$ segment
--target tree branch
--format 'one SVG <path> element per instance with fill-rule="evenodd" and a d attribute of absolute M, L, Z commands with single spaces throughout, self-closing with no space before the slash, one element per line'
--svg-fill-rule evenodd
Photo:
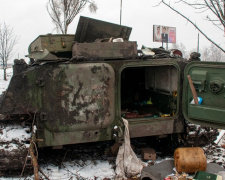
<path fill-rule="evenodd" d="M 184 18 L 189 22 L 197 29 L 198 29 L 199 32 L 207 39 L 212 43 L 218 48 L 225 53 L 225 50 L 222 48 L 207 36 L 199 27 L 188 18 L 175 9 L 173 8 L 168 4 L 163 1 L 165 0 L 162 0 L 163 4 L 164 4 L 172 10 Z"/>
<path fill-rule="evenodd" d="M 214 3 L 214 0 L 210 0 L 211 3 L 213 8 L 214 8 L 214 10 L 216 13 L 216 15 L 220 21 L 223 25 L 224 27 L 224 22 L 220 15 L 220 14 L 217 9 Z"/>
<path fill-rule="evenodd" d="M 91 10 L 94 10 L 90 12 L 94 12 L 97 10 L 97 7 L 93 0 L 48 0 L 47 6 L 47 10 L 53 22 L 57 29 L 60 29 L 61 33 L 66 34 L 67 34 L 67 31 L 68 27 L 72 22 L 78 13 L 80 13 L 87 3 L 88 3 L 93 6 L 91 6 Z"/>

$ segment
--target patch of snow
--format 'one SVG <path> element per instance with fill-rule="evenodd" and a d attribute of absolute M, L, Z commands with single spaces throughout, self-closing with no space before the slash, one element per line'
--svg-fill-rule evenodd
<path fill-rule="evenodd" d="M 2 92 L 6 90 L 8 86 L 10 81 L 13 74 L 13 69 L 12 68 L 8 68 L 6 72 L 7 72 L 7 81 L 4 80 L 4 73 L 3 69 L 0 69 L 0 94 L 2 94 Z"/>
<path fill-rule="evenodd" d="M 193 135 L 197 132 L 195 131 L 191 131 L 187 134 L 192 135 Z"/>
<path fill-rule="evenodd" d="M 214 141 L 217 145 L 218 144 L 223 136 L 224 136 L 225 130 L 221 130 L 219 133 L 219 135 L 218 135 L 216 140 Z"/>
<path fill-rule="evenodd" d="M 54 180 L 69 180 L 67 179 L 74 180 L 79 180 L 83 179 L 88 180 L 102 180 L 105 178 L 114 179 L 115 174 L 111 164 L 109 164 L 108 161 L 96 161 L 94 162 L 89 160 L 85 162 L 86 166 L 82 167 L 78 166 L 74 161 L 68 162 L 63 163 L 64 168 L 59 169 L 59 167 L 51 164 L 45 165 L 41 165 L 40 167 L 44 173 L 49 179 Z M 1 180 L 11 180 L 12 178 L 1 178 Z M 32 179 L 35 177 L 31 176 L 26 179 Z M 19 178 L 13 178 L 15 180 L 19 180 Z"/>
<path fill-rule="evenodd" d="M 28 129 L 18 125 L 10 125 L 5 128 L 3 126 L 2 131 L 0 134 L 0 141 L 3 142 L 12 142 L 10 141 L 14 140 L 18 142 L 22 142 L 26 141 L 31 138 L 31 133 L 28 133 L 27 131 Z M 10 143 L 10 145 L 0 145 L 0 149 L 4 149 L 7 148 L 9 150 L 15 149 L 17 148 L 17 144 Z"/>
<path fill-rule="evenodd" d="M 26 132 L 27 129 L 22 127 L 22 126 L 17 125 L 13 126 L 12 125 L 8 126 L 2 130 L 3 132 L 0 136 L 1 141 L 4 142 L 9 141 L 16 140 L 20 142 L 25 140 L 29 138 L 30 138 L 31 134 Z"/>
<path fill-rule="evenodd" d="M 74 174 L 78 174 L 82 177 L 88 178 L 90 179 L 94 179 L 94 177 L 98 177 L 99 179 L 108 178 L 113 178 L 114 176 L 114 170 L 112 169 L 112 165 L 111 165 L 106 161 L 102 161 L 98 160 L 94 162 L 89 160 L 85 162 L 86 166 L 82 167 L 78 167 L 78 166 L 71 165 L 71 162 L 68 162 L 64 163 L 65 166 L 67 170 L 68 170 Z"/>

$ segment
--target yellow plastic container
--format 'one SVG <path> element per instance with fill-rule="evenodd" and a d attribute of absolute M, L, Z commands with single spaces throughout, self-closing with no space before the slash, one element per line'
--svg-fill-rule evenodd
<path fill-rule="evenodd" d="M 207 162 L 206 157 L 202 148 L 198 147 L 190 147 L 186 148 L 179 148 L 175 150 L 174 155 L 174 159 L 175 165 L 177 172 L 182 173 L 182 172 L 189 173 L 194 173 L 197 171 L 205 171 L 207 166 Z"/>

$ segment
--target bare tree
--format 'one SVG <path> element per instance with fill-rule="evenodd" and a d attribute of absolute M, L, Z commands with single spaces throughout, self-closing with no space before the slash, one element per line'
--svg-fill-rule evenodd
<path fill-rule="evenodd" d="M 205 47 L 201 53 L 201 57 L 202 61 L 211 61 L 220 62 L 224 61 L 225 57 L 225 54 L 223 53 L 222 52 L 220 49 L 216 48 L 216 46 L 212 44 L 208 47 Z"/>
<path fill-rule="evenodd" d="M 57 29 L 61 31 L 62 34 L 67 34 L 68 27 L 74 19 L 78 13 L 79 14 L 82 11 L 87 4 L 88 3 L 89 4 L 89 8 L 91 12 L 96 12 L 97 10 L 97 6 L 93 0 L 48 0 L 47 6 L 47 10 L 53 22 Z"/>
<path fill-rule="evenodd" d="M 177 3 L 183 3 L 183 4 L 191 7 L 198 11 L 200 13 L 207 12 L 206 19 L 207 20 L 209 21 L 218 28 L 223 31 L 225 30 L 225 13 L 224 15 L 225 7 L 225 1 L 223 0 L 178 0 L 174 2 Z M 178 10 L 174 7 L 172 6 L 175 4 L 170 2 L 172 1 L 168 0 L 166 3 L 166 0 L 160 0 L 160 3 L 162 3 L 168 7 L 172 10 L 177 13 L 184 18 L 189 22 L 206 38 L 213 44 L 218 48 L 225 53 L 225 49 L 224 49 L 219 45 L 207 36 L 201 28 L 199 28 L 199 26 L 186 16 L 182 13 L 181 14 L 182 10 Z"/>
<path fill-rule="evenodd" d="M 7 80 L 6 72 L 7 68 L 7 64 L 8 60 L 12 57 L 13 53 L 13 50 L 15 46 L 18 42 L 19 38 L 14 34 L 13 28 L 9 26 L 4 23 L 5 24 L 0 24 L 0 59 L 2 63 L 4 72 L 4 80 Z"/>

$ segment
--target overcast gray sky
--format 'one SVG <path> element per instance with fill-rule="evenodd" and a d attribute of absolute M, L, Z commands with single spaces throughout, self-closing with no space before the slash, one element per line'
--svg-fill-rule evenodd
<path fill-rule="evenodd" d="M 190 50 L 197 47 L 197 37 L 198 31 L 189 23 L 181 17 L 169 9 L 164 5 L 153 7 L 157 4 L 157 0 L 123 0 L 122 24 L 133 28 L 131 33 L 130 40 L 137 41 L 139 49 L 143 45 L 150 47 L 157 47 L 161 46 L 161 43 L 153 42 L 153 25 L 162 25 L 176 27 L 177 35 L 177 43 L 181 42 Z M 40 34 L 57 33 L 54 29 L 54 26 L 47 12 L 46 7 L 47 0 L 0 0 L 0 23 L 4 22 L 14 28 L 15 33 L 20 37 L 19 43 L 16 47 L 16 52 L 13 58 L 24 58 L 24 55 L 28 54 L 27 50 L 30 43 Z M 80 13 L 69 27 L 68 34 L 74 34 L 76 30 L 76 26 L 80 15 L 119 24 L 120 20 L 120 0 L 95 0 L 98 7 L 97 13 L 89 13 L 88 7 Z M 224 46 L 224 38 L 222 33 L 207 22 L 203 20 L 203 15 L 199 14 L 191 13 L 191 9 L 181 6 L 182 11 L 190 18 L 193 18 L 198 25 L 204 28 L 206 33 L 210 34 L 210 37 Z M 202 36 L 200 36 L 200 44 L 201 48 L 209 45 L 208 41 Z"/>

